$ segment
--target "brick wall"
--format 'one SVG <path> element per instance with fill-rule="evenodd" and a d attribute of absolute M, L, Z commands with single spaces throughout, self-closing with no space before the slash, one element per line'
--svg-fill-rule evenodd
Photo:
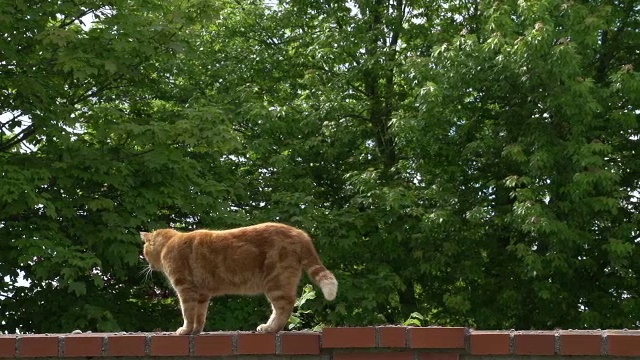
<path fill-rule="evenodd" d="M 0 358 L 40 358 L 63 357 L 81 358 L 100 357 L 214 357 L 236 355 L 236 359 L 244 358 L 259 359 L 273 358 L 290 359 L 356 360 L 361 359 L 420 360 L 452 360 L 506 356 L 510 358 L 537 359 L 541 356 L 553 356 L 557 357 L 581 355 L 583 359 L 599 357 L 635 357 L 640 359 L 640 331 L 615 330 L 595 331 L 478 331 L 463 328 L 431 327 L 404 327 L 382 326 L 378 327 L 326 328 L 321 332 L 283 332 L 276 334 L 262 334 L 247 332 L 227 332 L 207 333 L 196 336 L 179 336 L 167 333 L 99 333 L 63 334 L 0 335 Z"/>

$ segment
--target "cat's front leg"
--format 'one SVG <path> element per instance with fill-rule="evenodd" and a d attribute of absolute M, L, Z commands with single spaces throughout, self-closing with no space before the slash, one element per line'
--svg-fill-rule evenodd
<path fill-rule="evenodd" d="M 195 329 L 195 325 L 196 316 L 198 309 L 198 294 L 188 290 L 181 290 L 183 291 L 178 291 L 178 295 L 180 302 L 181 309 L 183 317 L 183 325 L 176 330 L 176 334 L 181 335 L 186 335 L 193 334 Z M 199 328 L 198 332 L 202 331 Z"/>
<path fill-rule="evenodd" d="M 210 296 L 206 294 L 200 294 L 197 303 L 195 312 L 194 323 L 194 327 L 191 334 L 198 334 L 203 331 L 206 320 L 207 312 L 210 299 Z"/>

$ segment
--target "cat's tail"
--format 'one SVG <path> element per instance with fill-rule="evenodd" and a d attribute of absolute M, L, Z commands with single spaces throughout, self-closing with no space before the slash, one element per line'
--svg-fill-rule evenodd
<path fill-rule="evenodd" d="M 338 283 L 335 277 L 322 263 L 316 251 L 310 238 L 306 242 L 305 240 L 302 263 L 303 267 L 312 281 L 319 286 L 326 300 L 333 300 L 336 298 L 338 287 Z"/>

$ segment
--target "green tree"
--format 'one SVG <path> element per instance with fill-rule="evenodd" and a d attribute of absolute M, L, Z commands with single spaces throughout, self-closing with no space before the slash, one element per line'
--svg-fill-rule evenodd
<path fill-rule="evenodd" d="M 462 257 L 454 256 L 463 266 L 452 270 L 461 287 L 435 290 L 446 294 L 441 305 L 468 319 L 469 323 L 485 328 L 622 327 L 637 326 L 633 315 L 637 308 L 636 291 L 638 222 L 637 207 L 638 192 L 637 162 L 638 122 L 638 88 L 637 59 L 631 54 L 639 48 L 631 44 L 638 36 L 638 8 L 630 3 L 604 2 L 568 3 L 557 1 L 479 3 L 479 21 L 461 21 L 475 26 L 464 29 L 460 35 L 437 47 L 432 57 L 415 67 L 422 83 L 431 82 L 415 103 L 425 116 L 406 123 L 414 145 L 414 158 L 433 159 L 422 165 L 424 174 L 432 173 L 430 186 L 440 188 L 438 210 L 448 209 L 441 218 L 444 250 L 451 245 L 453 237 Z M 451 286 L 453 279 L 441 283 Z"/>
<path fill-rule="evenodd" d="M 203 217 L 219 214 L 233 195 L 234 180 L 226 179 L 222 154 L 236 142 L 221 111 L 199 89 L 196 70 L 179 72 L 179 67 L 186 62 L 194 44 L 188 37 L 204 21 L 217 11 L 208 4 L 194 2 L 182 7 L 175 3 L 118 1 L 106 5 L 101 2 L 41 2 L 33 5 L 23 1 L 2 3 L 2 70 L 0 81 L 5 92 L 0 108 L 3 114 L 1 139 L 0 220 L 1 323 L 5 330 L 48 332 L 79 328 L 96 330 L 149 329 L 164 326 L 161 319 L 180 317 L 163 281 L 157 287 L 143 281 L 138 230 L 173 225 L 189 227 Z M 222 224 L 236 216 L 223 212 L 215 221 Z M 96 20 L 90 27 L 81 25 L 92 15 Z M 20 276 L 28 283 L 27 287 L 16 284 Z M 206 7 L 208 16 L 198 13 Z"/>

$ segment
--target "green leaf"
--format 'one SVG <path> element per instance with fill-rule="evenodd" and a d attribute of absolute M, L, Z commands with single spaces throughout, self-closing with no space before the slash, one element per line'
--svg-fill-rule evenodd
<path fill-rule="evenodd" d="M 72 293 L 72 292 L 78 297 L 85 295 L 87 291 L 85 283 L 76 281 L 77 282 L 73 282 L 69 283 L 68 288 L 68 292 Z"/>

